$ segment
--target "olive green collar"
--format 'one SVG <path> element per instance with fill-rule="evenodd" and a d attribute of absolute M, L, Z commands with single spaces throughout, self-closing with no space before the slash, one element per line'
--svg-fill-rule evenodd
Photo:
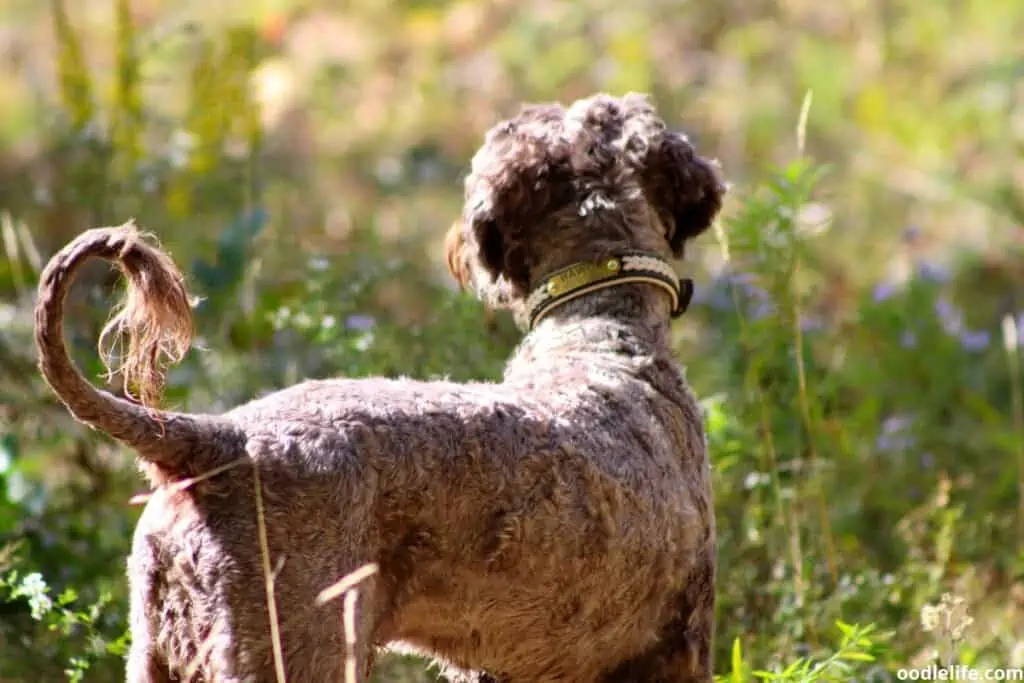
<path fill-rule="evenodd" d="M 633 252 L 608 258 L 598 262 L 579 262 L 557 271 L 546 277 L 531 293 L 526 300 L 524 310 L 528 329 L 532 329 L 541 319 L 557 306 L 591 292 L 627 283 L 647 283 L 664 289 L 672 298 L 672 318 L 678 317 L 686 311 L 693 293 L 693 284 L 691 279 L 680 279 L 669 264 L 659 256 L 641 252 Z"/>

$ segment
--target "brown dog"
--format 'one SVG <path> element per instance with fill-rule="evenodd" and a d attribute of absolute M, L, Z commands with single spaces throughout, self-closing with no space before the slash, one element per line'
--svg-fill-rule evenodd
<path fill-rule="evenodd" d="M 317 594 L 353 570 L 374 562 L 380 571 L 363 581 L 355 614 L 357 677 L 363 681 L 375 647 L 399 640 L 464 670 L 513 683 L 710 681 L 715 541 L 708 461 L 700 411 L 669 350 L 669 321 L 685 308 L 690 289 L 666 263 L 713 221 L 725 190 L 716 172 L 681 135 L 669 133 L 644 96 L 596 96 L 571 105 L 533 105 L 490 131 L 466 182 L 466 209 L 447 240 L 451 272 L 492 306 L 512 308 L 528 333 L 508 364 L 503 383 L 461 383 L 381 379 L 307 381 L 215 416 L 155 410 L 162 358 L 180 359 L 192 338 L 190 307 L 179 273 L 168 256 L 146 242 L 131 225 L 87 231 L 52 258 L 42 276 L 36 315 L 36 338 L 44 377 L 77 418 L 135 448 L 156 491 L 139 522 L 129 563 L 133 642 L 127 670 L 130 682 L 271 682 L 282 672 L 291 683 L 339 681 L 345 673 L 346 645 L 340 600 L 318 605 Z M 143 399 L 141 405 L 95 389 L 74 369 L 62 341 L 62 304 L 76 270 L 92 256 L 115 262 L 129 278 L 128 300 L 109 328 L 129 336 L 122 372 Z"/>

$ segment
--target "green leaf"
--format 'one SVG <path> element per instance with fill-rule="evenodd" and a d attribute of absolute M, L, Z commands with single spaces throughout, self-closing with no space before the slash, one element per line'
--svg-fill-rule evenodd
<path fill-rule="evenodd" d="M 56 603 L 60 606 L 66 606 L 78 599 L 78 595 L 73 587 L 66 587 L 60 594 Z"/>
<path fill-rule="evenodd" d="M 837 619 L 835 623 L 844 636 L 851 636 L 856 632 L 856 627 L 846 623 Z"/>
<path fill-rule="evenodd" d="M 875 657 L 865 652 L 853 651 L 843 652 L 839 653 L 839 658 L 844 660 L 868 662 L 875 661 Z"/>
<path fill-rule="evenodd" d="M 731 652 L 732 679 L 733 683 L 742 683 L 743 664 L 741 646 L 741 642 L 738 636 L 734 639 Z"/>
<path fill-rule="evenodd" d="M 793 662 L 783 671 L 781 675 L 785 677 L 789 677 L 796 671 L 803 666 L 806 670 L 806 666 L 809 662 L 804 658 L 798 658 Z"/>

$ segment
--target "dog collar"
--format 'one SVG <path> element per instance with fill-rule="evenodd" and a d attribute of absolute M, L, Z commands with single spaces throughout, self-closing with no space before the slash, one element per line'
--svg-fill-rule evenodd
<path fill-rule="evenodd" d="M 693 280 L 678 277 L 671 266 L 660 257 L 640 252 L 635 252 L 612 257 L 596 262 L 579 262 L 557 271 L 548 276 L 531 292 L 525 303 L 527 329 L 532 329 L 545 315 L 558 306 L 588 293 L 627 283 L 645 283 L 657 286 L 669 293 L 672 299 L 672 318 L 678 317 L 686 311 L 693 294 Z"/>

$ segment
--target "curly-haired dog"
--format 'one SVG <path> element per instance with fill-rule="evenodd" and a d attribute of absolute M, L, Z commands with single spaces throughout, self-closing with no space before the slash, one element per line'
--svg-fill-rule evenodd
<path fill-rule="evenodd" d="M 153 409 L 162 358 L 180 359 L 191 337 L 190 305 L 175 265 L 130 225 L 87 231 L 54 256 L 42 275 L 35 320 L 41 370 L 75 417 L 136 449 L 155 492 L 139 521 L 129 563 L 133 644 L 127 665 L 130 682 L 269 682 L 282 672 L 291 683 L 341 681 L 347 645 L 340 600 L 319 604 L 317 594 L 351 571 L 373 562 L 380 570 L 362 584 L 355 623 L 359 680 L 365 680 L 375 646 L 400 641 L 481 677 L 514 683 L 710 681 L 715 542 L 708 459 L 699 408 L 674 361 L 669 342 L 670 320 L 686 308 L 691 283 L 677 279 L 666 261 L 682 256 L 684 243 L 707 229 L 720 207 L 724 184 L 683 135 L 669 132 L 644 96 L 595 96 L 570 105 L 530 105 L 489 132 L 467 178 L 464 213 L 448 235 L 448 263 L 455 277 L 492 305 L 512 309 L 528 333 L 510 360 L 502 383 L 425 382 L 402 379 L 305 381 L 216 416 Z M 114 261 L 129 278 L 128 299 L 109 329 L 129 335 L 122 372 L 143 398 L 140 404 L 95 389 L 75 370 L 62 341 L 62 305 L 73 275 L 92 256 Z"/>

